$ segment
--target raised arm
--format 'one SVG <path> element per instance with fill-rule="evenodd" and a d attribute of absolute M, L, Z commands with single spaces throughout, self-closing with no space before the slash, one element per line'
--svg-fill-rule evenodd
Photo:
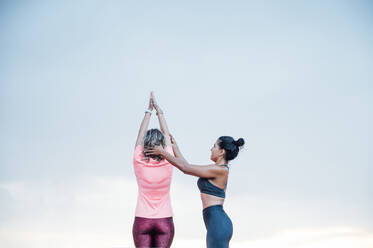
<path fill-rule="evenodd" d="M 175 142 L 173 145 L 173 149 L 175 156 L 174 156 L 167 152 L 164 148 L 160 146 L 152 148 L 147 151 L 147 155 L 160 155 L 165 158 L 165 159 L 184 173 L 187 174 L 198 177 L 207 178 L 214 178 L 222 174 L 227 173 L 226 170 L 219 167 L 214 164 L 201 166 L 197 165 L 193 165 L 188 162 L 182 155 Z M 174 140 L 173 138 L 172 136 L 172 140 Z"/>
<path fill-rule="evenodd" d="M 143 139 L 148 128 L 149 123 L 151 115 L 151 111 L 153 110 L 152 95 L 149 100 L 149 104 L 148 109 L 149 112 L 145 112 L 145 115 L 141 123 L 137 138 L 135 146 L 144 144 L 143 143 Z"/>
<path fill-rule="evenodd" d="M 186 161 L 186 160 L 183 156 L 178 146 L 174 137 L 172 137 L 174 136 L 170 134 L 170 140 L 172 145 L 173 151 L 175 157 L 180 158 Z"/>
<path fill-rule="evenodd" d="M 222 169 L 218 167 L 214 164 L 208 165 L 195 165 L 191 164 L 183 158 L 177 157 L 172 156 L 171 154 L 165 151 L 165 152 L 161 154 L 165 159 L 184 173 L 190 175 L 198 177 L 207 178 L 214 178 L 226 172 Z"/>
<path fill-rule="evenodd" d="M 167 124 L 162 110 L 159 106 L 157 102 L 153 93 L 152 91 L 151 96 L 153 105 L 157 113 L 157 115 L 159 122 L 160 128 L 165 138 L 166 147 L 171 145 L 170 136 L 169 130 Z"/>

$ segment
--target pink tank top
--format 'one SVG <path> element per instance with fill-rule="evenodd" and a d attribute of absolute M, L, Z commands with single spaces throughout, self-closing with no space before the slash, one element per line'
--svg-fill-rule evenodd
<path fill-rule="evenodd" d="M 172 217 L 173 215 L 170 199 L 170 186 L 172 178 L 173 166 L 165 159 L 159 161 L 149 158 L 149 161 L 144 159 L 142 144 L 135 147 L 133 161 L 134 169 L 137 180 L 138 188 L 138 196 L 135 216 L 147 218 L 159 218 Z M 165 150 L 173 155 L 172 147 L 168 145 Z"/>

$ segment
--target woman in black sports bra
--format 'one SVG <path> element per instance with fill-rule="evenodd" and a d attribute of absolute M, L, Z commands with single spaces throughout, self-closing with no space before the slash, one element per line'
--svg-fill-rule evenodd
<path fill-rule="evenodd" d="M 244 144 L 244 140 L 240 137 L 236 142 L 231 136 L 222 136 L 218 138 L 211 150 L 211 155 L 210 159 L 216 163 L 202 166 L 189 164 L 182 155 L 174 138 L 170 134 L 174 156 L 163 149 L 163 147 L 155 147 L 147 152 L 150 155 L 160 155 L 180 170 L 185 173 L 199 178 L 197 183 L 201 193 L 201 197 L 203 208 L 203 218 L 207 231 L 206 242 L 207 248 L 228 248 L 233 232 L 233 226 L 230 219 L 223 209 L 223 205 L 225 197 L 225 189 L 227 184 L 229 171 L 228 162 L 232 160 L 237 156 L 240 149 Z"/>

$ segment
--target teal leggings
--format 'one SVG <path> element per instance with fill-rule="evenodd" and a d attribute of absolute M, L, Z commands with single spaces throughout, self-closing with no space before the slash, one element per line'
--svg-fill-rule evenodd
<path fill-rule="evenodd" d="M 232 236 L 233 232 L 233 227 L 232 223 L 230 219 L 223 209 L 222 205 L 216 205 L 205 208 L 203 211 L 203 217 L 204 221 L 207 231 L 207 235 L 206 240 L 207 248 L 229 248 L 229 242 Z"/>

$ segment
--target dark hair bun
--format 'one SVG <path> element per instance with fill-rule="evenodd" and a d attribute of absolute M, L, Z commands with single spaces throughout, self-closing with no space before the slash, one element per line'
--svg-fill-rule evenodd
<path fill-rule="evenodd" d="M 240 138 L 236 141 L 230 136 L 222 136 L 218 138 L 219 142 L 218 145 L 220 149 L 224 149 L 225 151 L 225 159 L 228 161 L 230 161 L 237 157 L 238 154 L 240 150 L 240 147 L 245 143 L 243 139 L 241 138 Z"/>
<path fill-rule="evenodd" d="M 236 141 L 234 141 L 234 144 L 239 147 L 243 146 L 245 143 L 244 139 L 242 138 L 240 138 Z"/>

